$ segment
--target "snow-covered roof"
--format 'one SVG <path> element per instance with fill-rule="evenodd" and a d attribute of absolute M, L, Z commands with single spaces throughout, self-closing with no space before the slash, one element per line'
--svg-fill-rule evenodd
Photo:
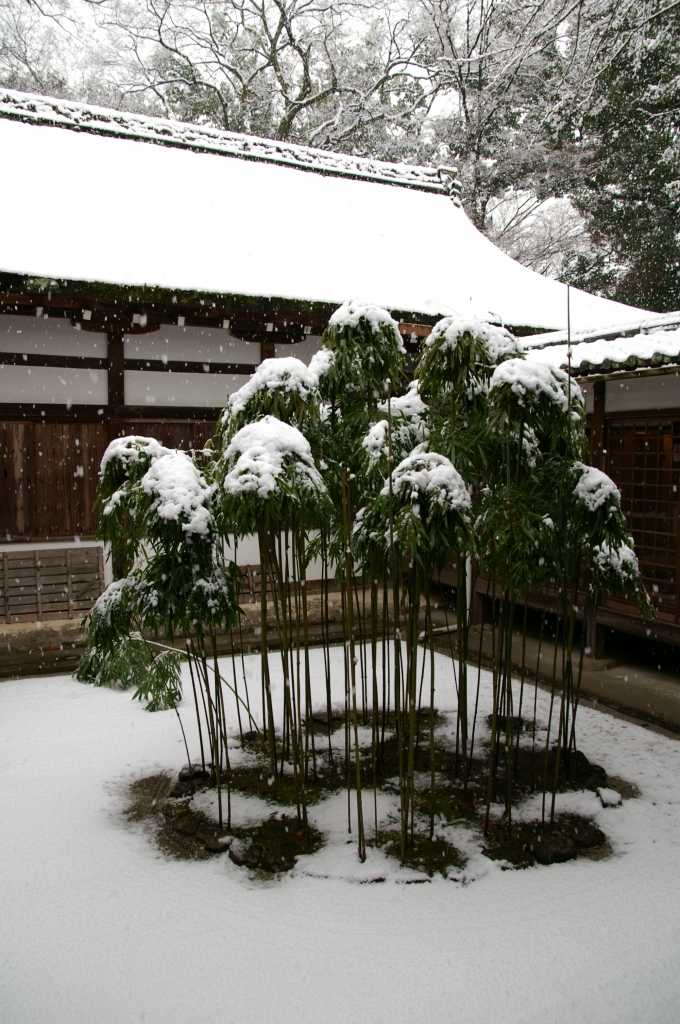
<path fill-rule="evenodd" d="M 139 140 L 172 147 L 294 167 L 319 173 L 381 182 L 445 194 L 453 192 L 455 201 L 460 187 L 453 169 L 438 169 L 374 160 L 216 129 L 209 126 L 186 123 L 8 90 L 0 90 L 0 116 L 35 125 L 48 125 L 105 136 Z"/>
<path fill-rule="evenodd" d="M 430 316 L 472 316 L 505 324 L 555 330 L 567 327 L 566 287 L 517 264 L 477 230 L 430 169 L 396 166 L 394 177 L 387 177 L 386 165 L 171 122 L 2 91 L 0 95 L 0 188 L 12 200 L 4 205 L 0 249 L 0 271 L 51 279 L 156 287 L 219 294 L 268 297 L 338 304 L 354 295 L 392 310 Z M 631 321 L 648 313 L 571 289 L 571 320 L 574 331 Z"/>
<path fill-rule="evenodd" d="M 580 330 L 571 330 L 570 334 L 565 330 L 551 332 L 533 335 L 524 339 L 524 345 L 530 347 L 543 348 L 547 346 L 567 344 L 570 340 L 572 345 L 582 342 L 598 341 L 603 339 L 612 340 L 618 340 L 628 336 L 641 335 L 673 327 L 680 327 L 680 310 L 670 313 L 646 315 L 642 317 L 637 317 L 629 322 L 598 326 L 594 329 Z"/>
<path fill-rule="evenodd" d="M 571 345 L 571 371 L 576 377 L 601 376 L 624 372 L 652 370 L 663 372 L 665 367 L 677 367 L 680 363 L 680 328 L 609 339 L 601 338 L 591 341 L 581 341 Z M 569 346 L 565 344 L 555 344 L 540 348 L 528 348 L 527 355 L 528 360 L 564 369 L 569 369 Z"/>

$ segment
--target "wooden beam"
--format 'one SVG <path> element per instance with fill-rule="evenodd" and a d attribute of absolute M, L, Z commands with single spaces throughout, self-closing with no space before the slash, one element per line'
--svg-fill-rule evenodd
<path fill-rule="evenodd" d="M 245 363 L 233 363 L 199 360 L 124 359 L 124 369 L 138 371 L 203 373 L 212 374 L 250 375 L 255 369 L 257 364 Z M 11 352 L 0 352 L 0 365 L 17 365 L 22 366 L 85 369 L 108 369 L 109 363 L 108 358 L 77 356 L 71 355 L 67 356 L 46 354 L 30 354 Z"/>
<path fill-rule="evenodd" d="M 256 368 L 256 364 L 211 362 L 207 361 L 171 360 L 161 360 L 125 359 L 125 369 L 137 371 L 174 372 L 181 372 L 209 374 L 250 375 Z"/>
<path fill-rule="evenodd" d="M 70 368 L 85 369 L 107 369 L 108 363 L 107 358 L 34 354 L 10 352 L 0 352 L 0 365 L 20 365 L 38 367 Z"/>
<path fill-rule="evenodd" d="M 114 407 L 121 407 L 125 404 L 124 381 L 124 332 L 122 327 L 110 328 L 108 335 L 108 354 L 107 358 L 108 380 L 108 405 Z"/>
<path fill-rule="evenodd" d="M 65 423 L 74 422 L 92 422 L 107 423 L 112 418 L 131 420 L 144 420 L 156 422 L 216 422 L 224 407 L 201 407 L 157 406 L 153 405 L 112 407 L 106 405 L 99 407 L 95 405 L 77 405 L 29 403 L 0 403 L 0 421 L 55 422 Z"/>

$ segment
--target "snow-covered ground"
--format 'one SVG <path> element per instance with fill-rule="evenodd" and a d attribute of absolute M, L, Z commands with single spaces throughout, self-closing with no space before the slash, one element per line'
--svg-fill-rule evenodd
<path fill-rule="evenodd" d="M 680 998 L 680 743 L 596 711 L 580 709 L 579 745 L 590 758 L 639 787 L 641 796 L 604 810 L 594 796 L 568 796 L 593 812 L 615 850 L 612 858 L 508 872 L 473 852 L 462 882 L 435 877 L 429 884 L 404 885 L 404 876 L 371 849 L 363 869 L 338 826 L 342 816 L 332 797 L 314 811 L 318 825 L 331 831 L 329 845 L 313 857 L 301 859 L 294 873 L 272 882 L 255 881 L 223 855 L 204 862 L 169 861 L 154 847 L 142 825 L 129 825 L 121 814 L 130 781 L 164 769 L 177 770 L 187 760 L 174 713 L 149 714 L 126 693 L 92 689 L 63 676 L 3 683 L 0 688 L 0 1018 L 3 1024 L 182 1024 L 347 1021 L 489 1024 L 499 1022 L 650 1024 L 677 1021 Z M 455 705 L 448 660 L 438 657 L 437 707 L 444 710 Z M 320 654 L 314 653 L 312 675 L 322 704 L 323 675 Z M 186 699 L 181 710 L 191 743 L 195 742 L 191 706 Z M 482 678 L 481 721 L 486 716 L 488 679 Z M 258 658 L 247 662 L 248 675 L 257 680 Z M 538 693 L 539 717 L 545 717 L 546 697 Z M 357 884 L 377 875 L 386 878 L 382 884 Z"/>

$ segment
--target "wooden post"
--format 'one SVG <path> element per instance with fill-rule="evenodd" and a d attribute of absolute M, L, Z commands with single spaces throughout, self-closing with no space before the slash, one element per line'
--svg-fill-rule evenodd
<path fill-rule="evenodd" d="M 475 575 L 473 583 L 472 598 L 471 621 L 471 625 L 478 625 L 483 622 L 484 612 L 484 592 L 477 584 L 482 582 L 481 576 Z M 485 585 L 486 580 L 482 581 Z"/>
<path fill-rule="evenodd" d="M 275 358 L 275 341 L 261 341 L 261 362 L 268 358 Z"/>
<path fill-rule="evenodd" d="M 606 424 L 605 415 L 606 381 L 596 381 L 593 386 L 594 403 L 591 430 L 591 465 L 604 471 L 606 467 Z M 604 657 L 604 626 L 598 625 L 597 618 L 598 609 L 596 605 L 592 608 L 587 625 L 586 648 L 591 658 L 598 659 Z"/>
<path fill-rule="evenodd" d="M 8 555 L 6 551 L 3 553 L 4 573 L 4 587 L 5 609 L 5 620 L 8 625 L 11 621 L 10 610 L 9 579 Z"/>
<path fill-rule="evenodd" d="M 591 431 L 591 464 L 599 469 L 605 470 L 606 456 L 606 434 L 605 411 L 606 381 L 596 381 L 593 386 L 594 404 Z"/>
<path fill-rule="evenodd" d="M 67 547 L 66 551 L 67 573 L 67 584 L 68 606 L 68 618 L 73 620 L 73 603 L 71 557 L 71 549 Z"/>
<path fill-rule="evenodd" d="M 122 325 L 109 328 L 108 334 L 108 347 L 107 360 L 108 382 L 108 407 L 117 409 L 125 405 L 124 372 L 124 333 Z"/>
<path fill-rule="evenodd" d="M 41 580 L 40 563 L 39 551 L 36 549 L 34 553 L 35 557 L 36 592 L 37 596 L 37 609 L 38 621 L 42 621 L 42 596 L 41 592 L 42 588 Z"/>

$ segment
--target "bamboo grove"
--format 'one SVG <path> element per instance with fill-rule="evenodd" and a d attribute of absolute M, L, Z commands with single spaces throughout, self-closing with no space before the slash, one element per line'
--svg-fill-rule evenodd
<path fill-rule="evenodd" d="M 230 399 L 207 449 L 190 453 L 167 449 L 151 438 L 130 436 L 111 443 L 102 462 L 98 496 L 99 538 L 106 542 L 123 574 L 104 592 L 88 619 L 88 645 L 77 678 L 102 685 L 131 686 L 151 709 L 176 709 L 182 696 L 181 661 L 187 659 L 200 751 L 187 751 L 188 762 L 211 776 L 218 793 L 220 825 L 230 825 L 231 772 L 225 695 L 236 702 L 240 736 L 255 736 L 266 756 L 273 795 L 280 780 L 292 778 L 300 828 L 307 829 L 308 788 L 334 757 L 341 765 L 348 798 L 348 827 L 356 831 L 360 859 L 366 858 L 366 841 L 378 841 L 377 780 L 388 749 L 396 753 L 402 861 L 419 827 L 434 830 L 436 691 L 434 605 L 442 602 L 439 574 L 454 567 L 457 579 L 449 637 L 458 696 L 452 768 L 465 793 L 473 771 L 484 778 L 487 828 L 492 803 L 502 802 L 510 827 L 522 720 L 531 722 L 534 763 L 542 763 L 543 821 L 551 825 L 559 773 L 568 773 L 576 744 L 576 723 L 588 617 L 604 595 L 620 592 L 636 595 L 643 611 L 648 607 L 617 489 L 605 474 L 589 465 L 583 394 L 569 374 L 530 357 L 508 331 L 482 322 L 448 317 L 438 322 L 423 345 L 413 382 L 405 378 L 406 357 L 398 326 L 385 310 L 354 301 L 336 310 L 309 367 L 294 358 L 266 360 Z M 549 722 L 543 748 L 537 747 L 535 698 L 528 685 L 526 596 L 528 592 L 551 595 L 556 611 Z M 242 655 L 238 543 L 257 537 L 262 579 L 260 598 L 260 693 L 249 692 Z M 321 564 L 322 647 L 324 652 L 327 737 L 314 730 L 307 574 L 312 559 Z M 345 678 L 332 680 L 327 596 L 333 587 L 341 593 Z M 481 650 L 484 635 L 492 637 L 490 740 L 480 744 L 479 702 Z M 482 622 L 473 625 L 470 595 L 477 577 L 490 583 Z M 343 697 L 344 757 L 331 744 L 331 724 L 341 686 Z M 280 659 L 284 708 L 277 720 L 271 690 L 272 659 Z M 232 636 L 231 661 L 218 658 L 218 634 Z M 415 779 L 427 765 L 431 800 L 423 799 Z M 519 619 L 522 656 L 519 671 L 512 651 Z M 236 557 L 225 560 L 227 543 Z"/>

